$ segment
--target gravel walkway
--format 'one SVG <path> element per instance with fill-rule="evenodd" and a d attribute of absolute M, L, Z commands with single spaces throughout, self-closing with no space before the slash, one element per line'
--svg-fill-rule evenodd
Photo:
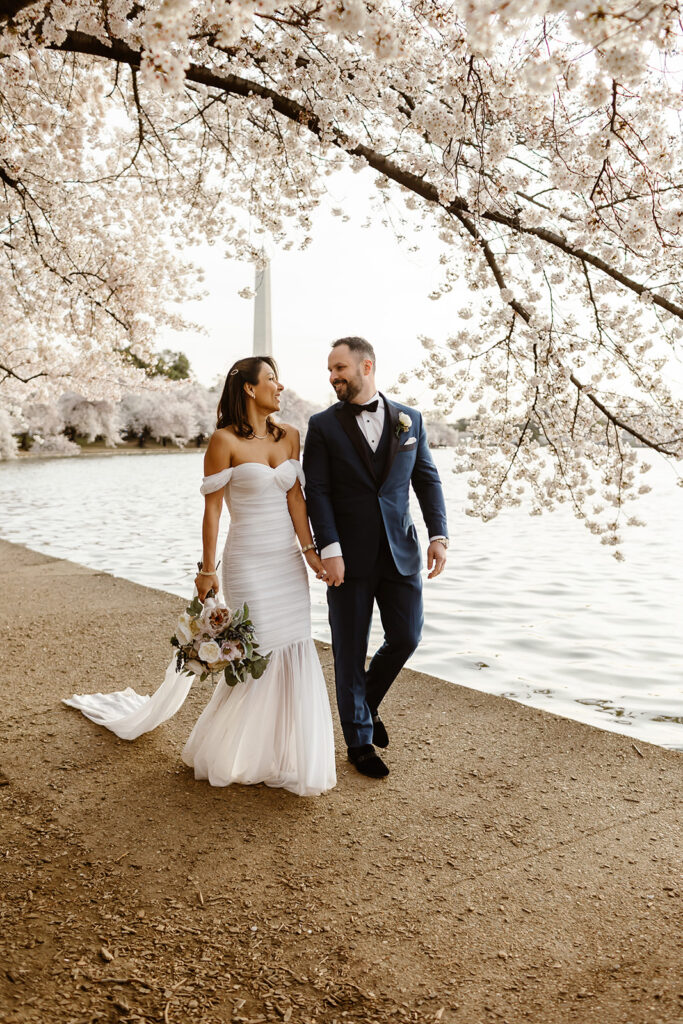
<path fill-rule="evenodd" d="M 212 789 L 182 764 L 178 753 L 209 694 L 209 684 L 196 685 L 175 719 L 134 743 L 125 743 L 59 703 L 74 691 L 156 688 L 170 656 L 169 638 L 182 600 L 0 541 L 0 597 L 5 697 L 0 727 L 2 912 L 0 932 L 0 1019 L 7 1024 L 86 1024 L 100 1022 L 384 1024 L 388 1022 L 575 1022 L 655 1024 L 682 1020 L 680 860 L 681 754 L 587 726 L 406 670 L 395 685 L 386 706 L 391 774 L 383 783 L 367 780 L 348 767 L 338 732 L 338 787 L 328 795 L 307 800 L 261 786 Z M 319 647 L 326 675 L 331 680 L 331 651 Z"/>

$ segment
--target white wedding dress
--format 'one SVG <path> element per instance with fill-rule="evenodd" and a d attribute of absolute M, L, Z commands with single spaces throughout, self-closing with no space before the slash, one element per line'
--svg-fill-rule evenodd
<path fill-rule="evenodd" d="M 227 604 L 234 608 L 247 602 L 261 652 L 272 655 L 263 677 L 230 687 L 220 679 L 211 698 L 194 727 L 181 754 L 185 763 L 194 768 L 195 776 L 217 786 L 263 783 L 302 795 L 316 795 L 336 785 L 332 720 L 324 679 L 311 634 L 310 599 L 307 574 L 288 509 L 286 493 L 298 480 L 305 483 L 300 462 L 290 459 L 275 468 L 259 463 L 245 463 L 203 479 L 202 494 L 224 489 L 231 520 L 222 561 L 222 589 Z M 175 656 L 160 687 L 151 697 L 140 695 L 130 688 L 119 693 L 75 695 L 64 702 L 125 739 L 133 739 L 171 717 L 183 703 L 195 678 L 175 671 Z"/>

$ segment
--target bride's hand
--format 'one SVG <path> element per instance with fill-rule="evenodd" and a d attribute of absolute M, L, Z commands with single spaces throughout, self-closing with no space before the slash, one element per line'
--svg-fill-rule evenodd
<path fill-rule="evenodd" d="M 219 590 L 220 585 L 216 573 L 210 576 L 197 574 L 195 578 L 195 585 L 200 602 L 203 604 L 209 591 L 213 589 L 216 596 Z"/>
<path fill-rule="evenodd" d="M 305 558 L 310 568 L 315 574 L 317 579 L 324 579 L 326 573 L 319 555 L 313 548 L 305 553 Z"/>

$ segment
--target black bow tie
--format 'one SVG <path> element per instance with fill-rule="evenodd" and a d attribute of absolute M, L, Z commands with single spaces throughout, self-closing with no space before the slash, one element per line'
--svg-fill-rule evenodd
<path fill-rule="evenodd" d="M 365 405 L 361 405 L 349 403 L 351 409 L 356 416 L 358 416 L 365 411 L 375 413 L 378 407 L 378 399 L 377 399 Z"/>

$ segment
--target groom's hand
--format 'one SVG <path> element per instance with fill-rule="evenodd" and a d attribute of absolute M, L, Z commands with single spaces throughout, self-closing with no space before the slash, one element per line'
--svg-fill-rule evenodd
<path fill-rule="evenodd" d="M 335 556 L 322 559 L 323 568 L 327 575 L 323 578 L 329 586 L 339 586 L 344 583 L 345 567 L 343 557 L 339 556 Z"/>
<path fill-rule="evenodd" d="M 435 540 L 430 543 L 427 554 L 427 566 L 429 570 L 428 579 L 431 579 L 439 575 L 443 570 L 446 564 L 447 555 L 445 546 L 439 541 Z"/>

